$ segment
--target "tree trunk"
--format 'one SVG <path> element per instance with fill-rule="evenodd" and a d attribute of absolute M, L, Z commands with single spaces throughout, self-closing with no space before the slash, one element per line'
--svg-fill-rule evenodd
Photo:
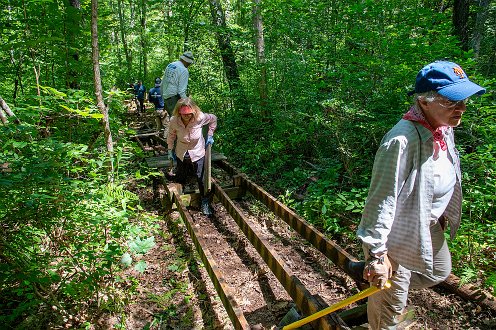
<path fill-rule="evenodd" d="M 468 48 L 468 29 L 469 7 L 469 0 L 454 0 L 453 7 L 453 17 L 452 17 L 455 35 L 457 35 L 460 41 L 461 48 L 466 51 Z"/>
<path fill-rule="evenodd" d="M 16 60 L 14 56 L 14 51 L 12 48 L 9 52 L 10 57 L 10 61 L 12 65 L 15 69 L 16 74 L 15 75 L 14 86 L 13 95 L 13 99 L 14 105 L 16 104 L 16 100 L 18 92 L 19 87 L 20 88 L 22 93 L 23 88 L 22 81 L 22 76 L 23 64 L 24 56 L 21 52 L 16 64 Z"/>
<path fill-rule="evenodd" d="M 144 84 L 147 79 L 147 53 L 146 32 L 146 2 L 145 0 L 141 0 L 141 28 L 140 33 L 141 45 L 143 64 L 143 82 Z"/>
<path fill-rule="evenodd" d="M 42 103 L 40 95 L 40 84 L 39 77 L 41 69 L 40 65 L 38 65 L 38 72 L 36 69 L 36 61 L 35 54 L 32 48 L 30 46 L 29 49 L 30 56 L 33 62 L 33 66 L 35 74 L 37 90 L 37 92 L 39 99 L 39 101 L 40 107 Z M 26 2 L 23 0 L 22 4 L 23 6 L 23 15 L 26 22 L 26 25 L 24 31 L 24 36 L 26 40 L 29 40 L 30 36 L 30 29 L 27 17 Z"/>
<path fill-rule="evenodd" d="M 247 106 L 246 97 L 242 88 L 241 82 L 233 50 L 230 41 L 230 37 L 225 19 L 225 15 L 220 2 L 217 0 L 210 0 L 210 7 L 213 23 L 213 25 L 217 27 L 216 31 L 216 35 L 226 75 L 231 92 L 234 98 L 234 106 L 239 110 L 246 110 Z"/>
<path fill-rule="evenodd" d="M 104 104 L 101 81 L 99 62 L 98 30 L 97 20 L 98 16 L 98 0 L 91 0 L 91 29 L 92 51 L 92 57 L 94 77 L 95 91 L 97 106 L 103 116 L 102 121 L 107 149 L 110 157 L 110 173 L 113 174 L 113 146 L 112 135 L 110 129 L 108 113 L 108 109 Z"/>
<path fill-rule="evenodd" d="M 263 29 L 263 22 L 260 7 L 260 0 L 253 0 L 253 12 L 254 28 L 256 36 L 255 39 L 256 54 L 257 64 L 260 70 L 259 85 L 259 92 L 260 102 L 262 117 L 267 118 L 270 116 L 270 112 L 267 106 L 268 102 L 267 77 L 266 71 L 265 52 L 264 54 L 265 47 Z"/>
<path fill-rule="evenodd" d="M 81 9 L 80 0 L 71 0 L 69 1 L 71 5 L 71 6 L 77 9 Z"/>
<path fill-rule="evenodd" d="M 9 52 L 10 59 L 12 66 L 16 68 L 16 77 L 14 81 L 13 97 L 12 98 L 15 106 L 19 87 L 23 91 L 22 78 L 22 74 L 24 55 L 21 51 L 19 55 L 16 55 L 14 50 L 12 47 Z M 12 9 L 9 5 L 8 9 L 7 7 L 8 19 L 13 22 L 12 13 Z M 15 61 L 18 56 L 17 63 Z M 23 2 L 23 4 L 25 10 L 25 5 Z"/>
<path fill-rule="evenodd" d="M 39 66 L 38 64 L 38 70 L 37 70 L 35 62 L 33 67 L 36 81 L 37 91 L 37 95 L 39 99 L 39 103 L 41 107 L 42 103 L 42 101 L 40 89 L 40 83 L 39 79 L 41 68 L 40 64 Z M 34 63 L 34 58 L 33 61 Z"/>
<path fill-rule="evenodd" d="M 66 58 L 65 62 L 66 64 L 66 87 L 74 89 L 80 89 L 79 77 L 80 73 L 78 68 L 79 56 L 78 51 L 73 49 L 78 49 L 76 38 L 80 30 L 80 23 L 82 18 L 81 13 L 81 6 L 79 0 L 70 0 L 70 6 L 66 8 L 64 22 L 65 48 Z"/>
<path fill-rule="evenodd" d="M 0 120 L 4 125 L 7 124 L 7 117 L 14 117 L 14 122 L 18 124 L 20 121 L 16 118 L 14 113 L 13 113 L 8 105 L 3 99 L 0 95 Z"/>
<path fill-rule="evenodd" d="M 485 30 L 485 23 L 488 17 L 490 0 L 478 0 L 477 2 L 478 8 L 475 19 L 475 25 L 473 33 L 471 40 L 471 46 L 474 51 L 476 57 L 478 57 L 480 49 L 481 43 Z"/>
<path fill-rule="evenodd" d="M 120 32 L 121 40 L 125 54 L 127 70 L 129 75 L 132 71 L 132 59 L 129 52 L 125 34 L 124 15 L 122 8 L 122 0 L 117 0 L 118 10 L 119 21 L 120 27 Z"/>

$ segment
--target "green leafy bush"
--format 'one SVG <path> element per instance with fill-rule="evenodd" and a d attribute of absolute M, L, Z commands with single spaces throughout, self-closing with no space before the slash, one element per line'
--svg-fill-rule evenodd
<path fill-rule="evenodd" d="M 40 134 L 40 126 L 36 123 L 25 122 L 17 126 L 0 126 L 0 134 L 3 142 L 0 146 L 0 162 L 3 166 L 0 175 L 0 261 L 0 323 L 12 327 L 18 325 L 25 328 L 41 328 L 59 324 L 70 315 L 76 314 L 85 308 L 94 312 L 107 309 L 117 311 L 123 308 L 126 296 L 116 283 L 123 280 L 116 275 L 123 266 L 120 262 L 123 254 L 130 250 L 137 255 L 147 253 L 154 244 L 154 219 L 142 214 L 139 198 L 125 187 L 130 184 L 128 171 L 134 169 L 132 147 L 117 146 L 115 155 L 116 171 L 113 182 L 108 182 L 108 165 L 110 160 L 102 144 L 96 144 L 91 152 L 86 145 L 67 141 L 67 136 L 62 133 L 61 127 L 77 127 L 82 115 L 66 117 L 66 107 L 61 107 L 58 111 L 37 109 L 57 119 L 51 122 L 47 127 L 53 134 Z M 95 116 L 84 125 L 88 136 L 92 136 L 101 129 Z M 146 266 L 141 260 L 135 264 L 136 270 L 143 271 Z M 38 315 L 35 325 L 29 315 Z M 141 180 L 147 180 L 149 174 L 141 176 Z"/>

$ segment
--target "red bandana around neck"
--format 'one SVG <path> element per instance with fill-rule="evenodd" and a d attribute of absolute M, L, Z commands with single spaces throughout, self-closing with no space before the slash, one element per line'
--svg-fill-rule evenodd
<path fill-rule="evenodd" d="M 423 114 L 416 106 L 412 106 L 407 113 L 404 114 L 403 119 L 412 121 L 417 122 L 431 131 L 435 142 L 439 144 L 440 148 L 444 151 L 448 148 L 444 138 L 445 133 L 449 126 L 442 126 L 435 129 L 428 123 Z"/>

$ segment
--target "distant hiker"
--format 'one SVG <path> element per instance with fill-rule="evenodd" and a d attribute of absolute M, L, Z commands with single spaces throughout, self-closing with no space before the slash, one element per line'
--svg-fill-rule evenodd
<path fill-rule="evenodd" d="M 173 150 L 175 141 L 176 143 L 175 151 L 177 163 L 177 169 L 176 178 L 179 183 L 185 184 L 188 177 L 192 174 L 196 176 L 200 193 L 202 197 L 201 209 L 203 214 L 208 216 L 213 213 L 209 204 L 209 197 L 205 196 L 205 192 L 203 180 L 203 171 L 205 156 L 205 147 L 209 144 L 213 144 L 213 134 L 217 125 L 217 118 L 214 114 L 203 113 L 193 100 L 188 97 L 178 100 L 173 112 L 173 115 L 169 123 L 169 127 L 167 139 L 168 149 L 168 158 L 173 161 L 174 157 Z M 208 125 L 207 141 L 205 142 L 202 132 L 203 125 Z"/>
<path fill-rule="evenodd" d="M 195 62 L 192 52 L 186 51 L 180 56 L 179 60 L 168 64 L 164 72 L 161 87 L 161 94 L 165 102 L 165 107 L 169 115 L 171 117 L 176 104 L 176 102 L 181 98 L 185 98 L 187 97 L 186 93 L 188 85 L 189 74 L 188 67 Z"/>
<path fill-rule="evenodd" d="M 445 229 L 449 225 L 452 239 L 460 225 L 462 200 L 460 162 L 455 146 L 453 128 L 459 125 L 469 97 L 485 93 L 485 89 L 470 81 L 460 66 L 452 62 L 436 61 L 422 68 L 417 75 L 415 89 L 409 94 L 415 94 L 414 103 L 399 122 L 384 136 L 375 157 L 369 192 L 357 234 L 362 243 L 366 261 L 362 277 L 375 286 L 383 288 L 388 278 L 392 284 L 391 288 L 379 291 L 368 298 L 367 310 L 369 329 L 396 329 L 398 318 L 406 306 L 409 290 L 431 287 L 445 280 L 451 272 L 451 256 L 444 234 Z"/>
<path fill-rule="evenodd" d="M 160 93 L 160 89 L 161 79 L 156 77 L 155 82 L 155 86 L 149 90 L 148 95 L 148 99 L 153 105 L 154 103 L 155 109 L 156 111 L 160 111 L 164 109 L 164 101 Z"/>
<path fill-rule="evenodd" d="M 155 82 L 155 86 L 149 90 L 148 94 L 148 98 L 149 102 L 153 103 L 155 107 L 156 115 L 156 124 L 157 130 L 161 130 L 166 124 L 168 120 L 168 116 L 166 111 L 164 111 L 164 101 L 160 92 L 161 79 L 156 77 Z"/>
<path fill-rule="evenodd" d="M 144 102 L 146 90 L 146 87 L 143 85 L 141 80 L 139 80 L 134 86 L 134 88 L 135 94 L 139 104 L 137 106 L 137 112 L 138 114 L 145 111 Z"/>

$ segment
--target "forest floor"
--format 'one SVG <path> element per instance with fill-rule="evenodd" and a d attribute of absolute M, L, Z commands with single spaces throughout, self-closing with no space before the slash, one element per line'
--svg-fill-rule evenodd
<path fill-rule="evenodd" d="M 142 257 L 149 265 L 142 274 L 131 268 L 124 275 L 136 278 L 137 287 L 133 296 L 128 298 L 129 302 L 120 315 L 103 315 L 99 317 L 97 329 L 172 329 L 179 330 L 202 329 L 234 329 L 232 324 L 195 249 L 178 212 L 174 211 L 164 215 L 162 206 L 148 187 L 137 191 L 147 211 L 163 217 L 155 239 L 156 246 Z M 196 227 L 207 244 L 206 248 L 212 253 L 229 286 L 234 289 L 234 296 L 250 324 L 257 329 L 273 329 L 293 305 L 289 296 L 236 225 L 222 205 L 214 205 L 215 215 L 209 219 L 194 209 L 190 210 Z M 358 292 L 354 281 L 312 248 L 281 220 L 253 201 L 244 199 L 237 202 L 237 207 L 244 208 L 250 219 L 250 223 L 271 245 L 309 290 L 323 298 L 330 305 Z M 408 329 L 442 330 L 447 329 L 477 330 L 496 329 L 496 313 L 478 306 L 440 288 L 411 291 L 407 305 L 415 310 L 415 321 Z M 359 255 L 359 245 L 355 242 L 339 241 L 339 245 L 353 255 Z"/>
<path fill-rule="evenodd" d="M 156 247 L 143 257 L 149 266 L 143 274 L 130 269 L 127 274 L 136 278 L 139 283 L 135 293 L 121 315 L 100 318 L 101 329 L 176 329 L 180 330 L 199 329 L 234 329 L 206 271 L 199 259 L 177 211 L 165 216 L 156 240 Z M 248 321 L 258 329 L 273 329 L 293 305 L 290 298 L 271 272 L 261 262 L 248 241 L 237 232 L 236 225 L 222 206 L 215 205 L 216 216 L 208 219 L 195 210 L 191 210 L 197 227 L 201 227 L 203 236 L 230 286 L 235 289 L 236 298 Z M 352 279 L 340 271 L 323 256 L 309 247 L 283 221 L 263 212 L 256 211 L 249 217 L 258 219 L 251 222 L 260 232 L 277 231 L 280 241 L 274 248 L 288 263 L 309 290 L 318 294 L 330 304 L 350 296 L 356 287 Z M 415 322 L 407 329 L 472 329 L 496 329 L 496 313 L 482 308 L 438 287 L 410 292 L 408 304 L 415 309 Z M 159 209 L 157 202 L 152 203 L 150 192 L 142 198 L 148 199 L 150 212 Z M 347 246 L 352 254 L 357 247 L 352 242 Z M 227 242 L 235 247 L 234 251 L 224 246 Z M 291 260 L 304 260 L 298 264 L 291 264 Z M 319 270 L 314 272 L 310 268 Z"/>

